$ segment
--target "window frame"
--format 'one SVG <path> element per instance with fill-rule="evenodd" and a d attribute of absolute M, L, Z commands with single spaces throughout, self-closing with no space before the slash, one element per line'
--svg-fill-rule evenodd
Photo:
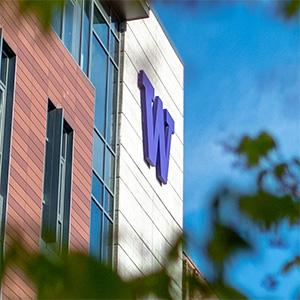
<path fill-rule="evenodd" d="M 69 233 L 71 213 L 72 197 L 73 160 L 74 152 L 74 132 L 67 122 L 64 118 L 64 110 L 61 108 L 56 108 L 49 99 L 48 103 L 45 153 L 44 182 L 42 204 L 41 248 L 55 254 L 64 254 L 68 252 L 70 235 Z M 65 136 L 65 143 L 62 142 Z M 48 196 L 49 200 L 45 200 Z M 62 166 L 64 171 L 62 172 Z"/>
<path fill-rule="evenodd" d="M 1 150 L 0 173 L 0 271 L 1 269 L 4 250 L 5 231 L 7 208 L 7 197 L 9 178 L 10 160 L 13 118 L 13 112 L 15 92 L 16 72 L 16 56 L 15 54 L 3 38 L 3 29 L 0 27 L 0 73 L 2 66 L 2 53 L 4 52 L 8 58 L 5 82 L 2 81 L 0 76 L 0 87 L 2 94 L 2 100 L 4 104 L 2 110 L 3 114 L 1 117 L 1 124 L 0 131 L 1 137 L 0 144 Z"/>

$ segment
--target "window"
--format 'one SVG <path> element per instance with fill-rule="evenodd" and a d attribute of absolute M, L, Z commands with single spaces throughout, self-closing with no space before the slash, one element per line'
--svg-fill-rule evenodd
<path fill-rule="evenodd" d="M 88 73 L 89 52 L 90 28 L 90 12 L 91 8 L 90 1 L 85 1 L 84 0 L 83 5 L 84 6 L 82 19 L 83 25 L 82 23 L 81 49 L 80 54 L 81 52 L 80 64 L 83 70 L 87 75 Z"/>
<path fill-rule="evenodd" d="M 57 253 L 64 253 L 68 251 L 69 229 L 70 209 L 71 187 L 72 165 L 73 139 L 73 131 L 63 117 L 63 109 L 58 109 L 49 101 L 47 120 L 46 151 L 45 163 L 44 186 L 43 208 L 42 225 L 42 238 L 45 247 Z"/>
<path fill-rule="evenodd" d="M 52 23 L 53 27 L 82 69 L 92 82 L 96 90 L 95 102 L 93 160 L 93 181 L 91 201 L 91 235 L 90 248 L 91 254 L 104 261 L 109 262 L 112 256 L 112 235 L 115 189 L 116 132 L 119 67 L 119 50 L 120 46 L 119 31 L 119 21 L 117 17 L 109 6 L 109 1 L 89 0 L 68 0 L 62 10 L 56 12 Z"/>
<path fill-rule="evenodd" d="M 101 181 L 97 176 L 98 175 L 93 174 L 92 190 L 91 213 L 90 243 L 90 249 L 91 255 L 104 262 L 111 265 L 112 253 L 112 238 L 113 216 L 113 197 L 110 191 L 106 189 Z"/>
<path fill-rule="evenodd" d="M 8 180 L 8 174 L 10 155 L 11 129 L 12 125 L 12 117 L 13 103 L 14 91 L 15 69 L 15 55 L 6 43 L 2 38 L 2 31 L 0 27 L 0 260 L 2 259 L 3 255 L 3 250 L 5 226 L 6 204 Z M 3 264 L 0 262 L 0 266 Z"/>
<path fill-rule="evenodd" d="M 66 0 L 66 4 L 62 9 L 58 7 L 55 11 L 52 21 L 52 26 L 54 30 L 63 41 L 65 45 L 75 59 L 75 60 L 79 62 L 79 55 L 81 28 L 81 21 L 83 9 L 82 4 L 83 4 L 82 0 Z"/>
<path fill-rule="evenodd" d="M 108 264 L 112 264 L 113 214 L 114 210 L 115 176 L 115 160 L 116 154 L 115 150 L 117 98 L 118 85 L 119 55 L 119 36 L 117 28 L 117 21 L 109 7 L 103 7 L 98 1 L 94 1 L 93 6 L 91 38 L 91 59 L 89 71 L 91 75 L 91 79 L 96 89 L 94 128 L 93 169 L 93 175 L 91 207 L 91 221 L 90 250 L 91 254 L 104 262 Z"/>

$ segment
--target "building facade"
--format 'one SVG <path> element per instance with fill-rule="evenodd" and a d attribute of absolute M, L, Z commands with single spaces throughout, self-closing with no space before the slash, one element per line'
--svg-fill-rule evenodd
<path fill-rule="evenodd" d="M 196 265 L 188 255 L 184 251 L 182 256 L 183 261 L 182 286 L 182 300 L 217 300 L 219 299 L 216 293 L 205 278 Z"/>
<path fill-rule="evenodd" d="M 39 22 L 34 16 L 26 15 L 20 20 L 15 2 L 3 1 L 0 12 L 0 49 L 1 53 L 0 108 L 0 210 L 1 258 L 7 241 L 15 231 L 21 233 L 25 243 L 29 248 L 58 254 L 72 250 L 83 251 L 110 265 L 125 277 L 147 274 L 162 265 L 165 254 L 182 231 L 183 205 L 183 65 L 157 19 L 145 1 L 106 1 L 90 0 L 74 1 L 68 0 L 63 8 L 57 7 L 52 23 L 52 31 L 46 35 L 41 32 Z M 17 271 L 12 271 L 5 280 L 2 290 L 3 298 L 28 298 L 34 295 L 32 288 L 23 282 L 22 277 Z M 182 260 L 174 266 L 174 292 L 180 299 L 182 286 Z"/>

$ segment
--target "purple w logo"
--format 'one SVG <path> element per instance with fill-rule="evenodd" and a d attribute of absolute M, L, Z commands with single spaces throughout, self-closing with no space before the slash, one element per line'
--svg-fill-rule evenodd
<path fill-rule="evenodd" d="M 144 159 L 152 166 L 156 166 L 156 172 L 158 180 L 165 185 L 168 179 L 169 159 L 170 153 L 171 137 L 174 132 L 174 121 L 169 113 L 166 109 L 163 109 L 163 105 L 161 99 L 157 96 L 155 97 L 154 89 L 150 81 L 144 71 L 140 71 L 138 77 L 138 84 L 141 94 L 142 120 L 143 137 Z"/>

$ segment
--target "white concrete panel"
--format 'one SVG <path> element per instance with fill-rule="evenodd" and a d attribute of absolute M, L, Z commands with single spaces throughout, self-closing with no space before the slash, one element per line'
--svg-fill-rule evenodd
<path fill-rule="evenodd" d="M 119 208 L 123 215 L 141 238 L 147 246 L 151 247 L 152 243 L 152 228 L 153 224 L 150 215 L 147 214 L 140 204 L 134 197 L 134 196 L 123 181 L 120 181 L 119 197 L 127 200 L 125 205 L 125 201 L 121 202 Z"/>
<path fill-rule="evenodd" d="M 127 165 L 124 161 L 120 167 L 122 171 L 119 181 L 119 194 L 122 199 L 128 199 L 128 197 L 133 197 L 137 203 L 132 204 L 136 206 L 140 206 L 143 210 L 151 219 L 153 223 L 158 229 L 169 243 L 172 244 L 174 234 L 179 234 L 181 227 L 179 224 L 177 224 L 174 218 L 161 201 L 154 193 L 150 197 L 146 190 L 142 189 L 138 183 L 141 182 Z M 126 203 L 134 201 L 130 198 L 129 200 L 125 201 L 121 201 L 119 205 L 119 209 L 126 217 L 128 213 L 132 217 L 138 217 L 131 213 L 130 206 L 132 206 Z M 126 212 L 130 210 L 130 212 Z"/>
<path fill-rule="evenodd" d="M 141 106 L 134 98 L 126 84 L 123 84 L 123 98 L 126 99 L 126 105 L 123 106 L 122 111 L 127 120 L 133 128 L 135 132 L 138 136 L 142 142 L 142 123 L 141 110 Z M 172 137 L 171 143 L 172 145 L 170 153 L 171 158 L 174 160 L 180 170 L 182 171 L 183 159 L 183 143 L 179 140 L 178 135 L 174 134 Z"/>
<path fill-rule="evenodd" d="M 166 89 L 172 98 L 176 107 L 181 111 L 183 111 L 183 104 L 182 97 L 177 97 L 183 92 L 182 86 L 182 82 L 179 82 L 172 71 L 171 67 L 168 64 L 158 45 L 155 40 L 149 32 L 144 21 L 140 21 L 138 26 L 130 26 L 129 22 L 128 30 L 126 34 L 126 38 L 129 39 L 128 43 L 130 46 L 126 49 L 127 54 L 131 57 L 133 53 L 137 51 L 143 51 L 145 59 L 147 59 L 159 79 L 161 83 Z M 132 48 L 134 47 L 130 47 L 135 44 L 133 41 L 135 38 L 136 42 L 140 47 Z M 137 37 L 144 37 L 138 40 Z M 132 54 L 131 51 L 134 51 Z"/>
<path fill-rule="evenodd" d="M 121 144 L 127 151 L 130 155 L 143 174 L 143 175 L 147 177 L 151 174 L 154 174 L 149 181 L 154 189 L 162 193 L 172 193 L 171 188 L 176 192 L 179 198 L 182 193 L 182 183 L 178 185 L 178 182 L 182 181 L 183 172 L 179 169 L 178 165 L 174 160 L 172 156 L 170 157 L 169 166 L 169 178 L 168 185 L 161 185 L 156 178 L 155 174 L 156 170 L 152 166 L 150 169 L 146 163 L 145 164 L 143 153 L 143 148 L 142 139 L 139 137 L 127 118 L 122 116 L 121 119 L 121 131 L 120 129 Z M 177 181 L 173 182 L 172 178 Z M 171 148 L 174 147 L 172 143 Z M 174 174 L 174 176 L 171 175 Z M 178 176 L 178 178 L 175 177 Z"/>
<path fill-rule="evenodd" d="M 169 39 L 166 39 L 166 35 L 164 31 L 157 18 L 151 18 L 151 22 L 147 22 L 147 20 L 143 20 L 143 21 L 147 27 L 150 33 L 150 34 L 159 46 L 161 53 L 164 57 L 168 64 L 170 68 L 181 85 L 183 88 L 184 76 L 184 67 L 182 61 L 179 59 L 177 54 L 172 45 L 170 44 Z"/>
<path fill-rule="evenodd" d="M 121 246 L 117 246 L 117 254 L 118 252 L 117 261 L 118 271 L 119 275 L 125 279 L 128 279 L 133 278 L 139 276 L 143 274 L 134 263 L 127 254 L 122 248 Z"/>
<path fill-rule="evenodd" d="M 116 243 L 116 249 L 120 249 L 117 259 L 119 272 L 126 275 L 126 268 L 130 269 L 127 274 L 138 273 L 144 274 L 156 270 L 165 260 L 166 253 L 170 250 L 178 235 L 182 232 L 183 218 L 183 137 L 184 128 L 183 115 L 183 66 L 171 45 L 153 14 L 148 19 L 130 22 L 125 35 L 125 42 L 123 56 L 123 75 L 121 79 L 122 88 L 121 101 L 122 105 L 119 112 L 119 129 L 117 194 L 118 202 L 116 222 L 118 226 L 118 239 Z M 163 185 L 156 179 L 156 169 L 147 165 L 144 159 L 141 117 L 140 92 L 137 83 L 139 70 L 144 70 L 149 78 L 158 96 L 162 99 L 164 107 L 169 111 L 175 122 L 175 133 L 172 138 L 169 167 L 169 177 L 167 185 Z M 174 293 L 180 297 L 182 264 L 179 260 L 172 268 L 172 274 L 174 278 Z"/>
<path fill-rule="evenodd" d="M 163 85 L 152 66 L 145 56 L 141 57 L 141 53 L 142 49 L 138 43 L 131 45 L 132 41 L 128 41 L 129 46 L 127 51 L 125 51 L 124 60 L 124 71 L 123 80 L 126 85 L 130 87 L 130 91 L 133 95 L 135 99 L 140 99 L 140 92 L 137 85 L 137 75 L 140 70 L 144 70 L 146 73 L 155 89 L 155 94 L 160 96 L 164 104 L 164 108 L 168 109 L 174 120 L 176 120 L 175 125 L 175 131 L 183 143 L 183 111 L 180 111 L 174 103 L 179 101 L 175 101 L 178 99 L 183 102 L 183 89 L 180 94 L 174 94 L 174 87 L 179 84 L 174 81 L 174 86 L 169 90 Z"/>

